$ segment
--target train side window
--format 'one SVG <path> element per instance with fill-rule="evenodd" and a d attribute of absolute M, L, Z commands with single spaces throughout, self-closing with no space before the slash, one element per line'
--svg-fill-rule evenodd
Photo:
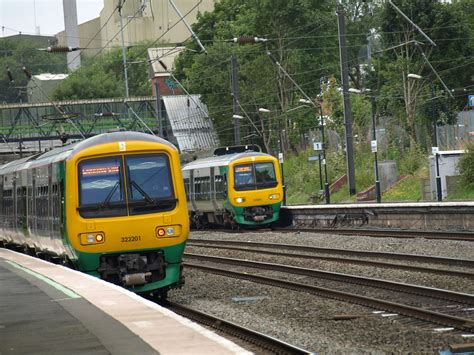
<path fill-rule="evenodd" d="M 183 179 L 184 183 L 186 196 L 187 201 L 191 200 L 190 199 L 190 180 L 189 178 L 185 178 Z"/>
<path fill-rule="evenodd" d="M 195 183 L 195 199 L 198 200 L 209 200 L 210 198 L 209 191 L 210 193 L 210 177 L 208 176 L 204 176 L 202 177 L 198 177 L 194 179 Z"/>
<path fill-rule="evenodd" d="M 216 197 L 217 199 L 221 199 L 225 198 L 226 183 L 225 182 L 225 175 L 215 175 L 215 183 Z"/>

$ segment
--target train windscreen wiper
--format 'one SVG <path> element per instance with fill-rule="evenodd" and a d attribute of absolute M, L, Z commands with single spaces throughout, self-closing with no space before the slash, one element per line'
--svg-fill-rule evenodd
<path fill-rule="evenodd" d="M 131 180 L 130 181 L 130 185 L 134 187 L 144 198 L 148 203 L 153 204 L 155 203 L 154 199 L 150 197 L 148 193 L 141 188 L 135 181 Z"/>
<path fill-rule="evenodd" d="M 112 189 L 106 197 L 103 202 L 100 203 L 100 207 L 103 208 L 109 207 L 110 205 L 110 201 L 113 195 L 117 189 L 120 185 L 120 183 L 118 180 L 114 185 Z"/>

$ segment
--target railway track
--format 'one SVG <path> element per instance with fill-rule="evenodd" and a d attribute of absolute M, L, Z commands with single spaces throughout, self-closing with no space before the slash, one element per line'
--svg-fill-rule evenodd
<path fill-rule="evenodd" d="M 474 241 L 474 233 L 470 232 L 442 231 L 432 231 L 410 230 L 379 229 L 370 229 L 352 228 L 348 229 L 344 228 L 275 228 L 274 231 L 285 232 L 303 232 L 328 233 L 355 236 L 388 237 L 395 238 L 417 238 L 432 239 L 451 240 L 470 241 Z"/>
<path fill-rule="evenodd" d="M 230 258 L 203 255 L 184 253 L 184 257 L 203 261 L 237 266 L 242 267 L 261 269 L 299 275 L 310 276 L 308 277 L 323 279 L 340 282 L 365 286 L 406 293 L 425 297 L 438 299 L 470 305 L 474 305 L 474 295 L 456 292 L 434 288 L 407 284 L 368 277 L 357 276 L 314 269 L 303 268 L 278 264 Z"/>
<path fill-rule="evenodd" d="M 403 230 L 390 229 L 346 228 L 302 228 L 282 227 L 275 228 L 270 229 L 209 229 L 209 231 L 217 231 L 227 233 L 256 233 L 274 231 L 285 233 L 293 233 L 306 232 L 315 233 L 336 234 L 352 236 L 386 237 L 387 238 L 405 238 L 403 239 L 417 238 L 447 240 L 474 241 L 474 233 L 470 232 L 442 231 Z"/>
<path fill-rule="evenodd" d="M 453 270 L 413 265 L 412 262 L 423 263 L 428 263 L 436 265 L 445 265 L 463 267 L 474 268 L 474 260 L 437 257 L 409 254 L 403 254 L 380 252 L 326 248 L 274 243 L 268 243 L 241 241 L 231 241 L 200 239 L 190 239 L 186 245 L 190 246 L 248 252 L 277 256 L 329 261 L 356 264 L 370 266 L 389 268 L 396 268 L 410 271 L 431 273 L 452 276 L 459 276 L 474 279 L 474 273 L 471 271 Z M 388 259 L 407 262 L 403 264 L 359 259 L 361 258 L 375 258 Z M 276 251 L 274 249 L 295 251 L 290 253 Z M 305 252 L 310 254 L 294 253 L 296 252 Z M 328 254 L 337 255 L 339 256 L 327 256 Z M 269 249 L 273 250 L 263 250 L 262 248 Z"/>
<path fill-rule="evenodd" d="M 310 352 L 272 337 L 242 326 L 236 324 L 206 313 L 172 302 L 167 301 L 161 305 L 172 311 L 196 322 L 213 328 L 230 336 L 238 338 L 243 341 L 259 348 L 263 351 L 265 351 L 276 354 L 312 354 Z"/>
<path fill-rule="evenodd" d="M 211 273 L 225 276 L 297 291 L 310 293 L 319 296 L 356 304 L 368 307 L 382 311 L 394 313 L 448 327 L 452 327 L 456 329 L 470 332 L 474 332 L 474 320 L 438 312 L 431 310 L 413 306 L 357 294 L 285 280 L 251 274 L 247 272 L 239 272 L 226 270 L 221 267 L 214 267 L 186 262 L 183 265 L 187 268 L 191 268 Z M 395 290 L 399 287 L 402 289 L 397 292 L 408 292 L 413 294 L 424 293 L 424 296 L 453 301 L 462 303 L 473 304 L 474 295 L 456 294 L 456 293 L 443 290 L 421 287 L 416 291 L 416 286 L 412 285 L 399 284 L 381 280 L 366 280 L 373 287 L 386 287 L 391 290 Z M 357 277 L 358 282 L 363 282 L 362 278 Z M 373 286 L 374 281 L 379 286 Z M 283 267 L 279 264 L 278 268 Z M 291 272 L 295 271 L 293 267 Z"/>

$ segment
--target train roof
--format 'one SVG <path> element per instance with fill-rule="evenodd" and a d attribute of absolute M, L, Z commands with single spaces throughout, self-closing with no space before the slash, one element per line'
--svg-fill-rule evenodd
<path fill-rule="evenodd" d="M 145 133 L 128 131 L 122 131 L 116 132 L 105 133 L 88 138 L 84 140 L 60 147 L 28 157 L 6 163 L 6 164 L 0 166 L 0 174 L 8 173 L 14 171 L 30 167 L 38 166 L 68 159 L 79 152 L 92 146 L 122 141 L 141 141 L 154 142 L 166 145 L 176 150 L 178 149 L 172 144 L 162 138 Z"/>
<path fill-rule="evenodd" d="M 206 158 L 198 159 L 182 166 L 182 170 L 190 170 L 209 167 L 228 166 L 232 162 L 238 159 L 249 157 L 267 157 L 271 159 L 277 159 L 271 155 L 265 153 L 257 152 L 246 152 L 242 153 L 237 153 L 219 156 L 214 156 Z"/>

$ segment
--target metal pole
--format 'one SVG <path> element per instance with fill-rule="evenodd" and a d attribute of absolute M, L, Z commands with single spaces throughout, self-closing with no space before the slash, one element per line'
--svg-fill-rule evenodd
<path fill-rule="evenodd" d="M 286 187 L 284 177 L 283 155 L 283 153 L 282 138 L 280 126 L 280 122 L 278 122 L 279 138 L 279 152 L 280 150 L 279 159 L 280 161 L 280 153 L 282 158 L 280 162 L 281 177 L 282 181 L 283 193 L 283 205 L 286 205 Z"/>
<path fill-rule="evenodd" d="M 163 138 L 164 133 L 163 126 L 162 109 L 161 100 L 161 96 L 159 82 L 157 79 L 155 82 L 156 102 L 157 112 L 157 116 L 159 128 L 159 136 Z"/>
<path fill-rule="evenodd" d="M 122 0 L 119 0 L 118 8 L 119 10 L 119 15 L 121 32 L 122 52 L 122 59 L 124 71 L 125 91 L 125 98 L 129 98 L 128 78 L 126 60 L 126 52 L 124 42 L 124 35 L 122 18 L 122 14 L 121 10 L 123 5 Z"/>
<path fill-rule="evenodd" d="M 433 85 L 431 89 L 432 91 L 432 113 L 433 121 L 434 137 L 433 135 L 434 141 L 434 145 L 436 148 L 435 158 L 436 170 L 436 184 L 437 200 L 438 202 L 442 201 L 442 189 L 440 173 L 439 168 L 439 156 L 438 149 L 437 128 L 437 122 L 435 108 L 435 101 L 434 99 L 435 97 Z"/>
<path fill-rule="evenodd" d="M 376 198 L 376 202 L 379 203 L 381 202 L 381 190 L 379 178 L 378 164 L 377 149 L 376 125 L 376 104 L 375 97 L 373 96 L 371 97 L 372 107 L 372 115 L 373 137 L 373 142 L 375 142 L 374 155 L 374 162 L 375 178 Z"/>
<path fill-rule="evenodd" d="M 238 69 L 237 58 L 235 54 L 232 54 L 231 61 L 231 65 L 232 69 L 231 71 L 232 87 L 233 109 L 234 115 L 240 115 L 240 108 L 238 104 L 239 91 L 238 80 Z M 235 145 L 241 145 L 240 128 L 240 119 L 234 116 L 234 133 Z"/>
<path fill-rule="evenodd" d="M 340 59 L 342 83 L 343 92 L 344 114 L 345 129 L 346 149 L 347 170 L 349 189 L 349 194 L 352 195 L 356 194 L 355 168 L 354 159 L 352 129 L 352 117 L 350 103 L 349 88 L 348 65 L 345 28 L 345 21 L 344 17 L 345 13 L 344 9 L 341 4 L 338 4 L 338 8 L 337 12 L 338 18 L 339 45 L 340 51 Z"/>
<path fill-rule="evenodd" d="M 322 106 L 320 104 L 320 125 L 321 129 L 322 149 L 323 160 L 322 164 L 324 165 L 325 183 L 325 192 L 326 204 L 330 204 L 330 190 L 328 180 L 327 166 L 326 162 L 325 147 L 324 123 L 324 122 Z"/>
<path fill-rule="evenodd" d="M 322 173 L 321 156 L 321 154 L 318 154 L 319 171 L 320 188 L 320 191 L 323 191 Z"/>

